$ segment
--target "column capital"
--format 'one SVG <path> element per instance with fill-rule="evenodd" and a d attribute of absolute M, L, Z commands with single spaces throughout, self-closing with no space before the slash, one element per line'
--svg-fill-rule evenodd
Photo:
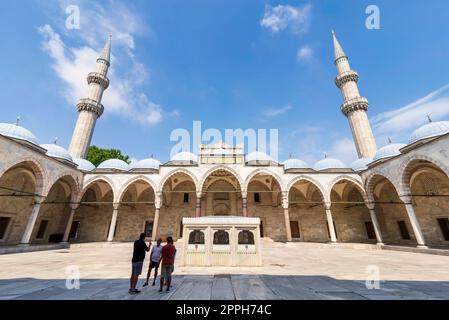
<path fill-rule="evenodd" d="M 196 192 L 196 197 L 198 198 L 202 198 L 203 197 L 203 193 L 199 191 L 200 192 Z"/>
<path fill-rule="evenodd" d="M 113 210 L 119 210 L 120 204 L 121 203 L 114 203 L 113 206 Z"/>
<path fill-rule="evenodd" d="M 399 196 L 400 200 L 406 205 L 408 204 L 412 204 L 412 197 L 408 195 L 403 195 Z"/>
<path fill-rule="evenodd" d="M 71 210 L 73 210 L 73 211 L 79 208 L 80 204 L 81 203 L 71 203 L 70 206 Z"/>
<path fill-rule="evenodd" d="M 283 209 L 288 209 L 289 207 L 289 203 L 288 198 L 283 198 L 282 201 L 282 205 Z"/>
<path fill-rule="evenodd" d="M 247 198 L 248 194 L 247 190 L 242 190 L 241 192 L 242 198 Z"/>
<path fill-rule="evenodd" d="M 332 202 L 324 202 L 323 204 L 326 210 L 331 210 Z"/>
<path fill-rule="evenodd" d="M 375 208 L 375 203 L 373 202 L 365 202 L 366 207 L 370 210 L 374 210 Z"/>
<path fill-rule="evenodd" d="M 34 204 L 37 205 L 41 205 L 46 199 L 46 197 L 45 196 L 35 195 L 34 198 Z"/>

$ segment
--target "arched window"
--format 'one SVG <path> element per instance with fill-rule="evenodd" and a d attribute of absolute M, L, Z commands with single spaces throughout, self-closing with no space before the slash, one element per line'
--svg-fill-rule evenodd
<path fill-rule="evenodd" d="M 194 231 L 190 233 L 189 238 L 189 244 L 205 244 L 205 239 L 204 234 L 202 231 L 198 230 L 194 230 Z"/>
<path fill-rule="evenodd" d="M 253 233 L 251 231 L 247 230 L 242 230 L 244 231 L 239 232 L 238 237 L 238 244 L 241 245 L 253 245 L 255 244 L 254 237 Z"/>
<path fill-rule="evenodd" d="M 213 244 L 216 245 L 229 245 L 229 235 L 226 231 L 222 230 L 218 230 L 220 231 L 215 232 L 214 237 Z"/>

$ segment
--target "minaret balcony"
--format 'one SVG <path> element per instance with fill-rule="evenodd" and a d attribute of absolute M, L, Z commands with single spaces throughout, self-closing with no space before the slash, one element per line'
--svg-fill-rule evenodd
<path fill-rule="evenodd" d="M 104 91 L 105 90 L 109 87 L 109 80 L 107 77 L 100 73 L 94 72 L 90 72 L 92 73 L 89 73 L 87 78 L 88 84 L 94 83 L 98 84 L 103 87 Z"/>
<path fill-rule="evenodd" d="M 344 102 L 341 107 L 341 110 L 345 116 L 347 116 L 352 112 L 359 110 L 367 111 L 368 109 L 369 104 L 367 99 L 363 97 L 358 97 L 351 99 Z"/>
<path fill-rule="evenodd" d="M 357 82 L 359 78 L 359 76 L 357 72 L 351 70 L 343 73 L 337 76 L 335 80 L 335 83 L 338 88 L 341 89 L 344 84 L 348 82 Z"/>
<path fill-rule="evenodd" d="M 98 118 L 99 117 L 103 114 L 104 110 L 104 106 L 100 103 L 94 100 L 86 98 L 87 99 L 80 99 L 77 105 L 78 112 L 85 111 L 91 112 L 97 114 Z"/>

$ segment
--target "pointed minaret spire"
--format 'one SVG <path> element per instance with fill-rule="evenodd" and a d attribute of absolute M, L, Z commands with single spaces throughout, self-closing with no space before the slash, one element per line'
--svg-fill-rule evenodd
<path fill-rule="evenodd" d="M 73 158 L 80 158 L 84 159 L 90 146 L 91 141 L 96 123 L 97 119 L 103 114 L 104 108 L 101 103 L 104 91 L 109 87 L 109 80 L 107 76 L 110 65 L 111 49 L 111 44 L 112 34 L 110 34 L 105 46 L 100 56 L 97 60 L 97 64 L 96 71 L 88 74 L 87 80 L 89 87 L 88 98 L 82 99 L 78 102 L 77 107 L 79 115 L 74 131 L 69 149 L 69 152 Z"/>
<path fill-rule="evenodd" d="M 348 58 L 336 37 L 335 32 L 332 31 L 335 58 L 334 62 L 338 70 L 338 74 L 335 80 L 336 85 L 342 92 L 344 102 L 341 106 L 342 113 L 348 118 L 359 158 L 373 158 L 378 148 L 377 147 L 367 115 L 368 106 L 369 106 L 368 100 L 360 95 L 357 83 L 360 76 L 351 69 Z"/>
<path fill-rule="evenodd" d="M 102 60 L 110 64 L 111 52 L 111 47 L 112 33 L 110 33 L 106 44 L 98 60 Z"/>
<path fill-rule="evenodd" d="M 343 57 L 347 57 L 337 38 L 335 33 L 333 29 L 332 31 L 333 40 L 334 46 L 334 51 L 335 61 Z"/>

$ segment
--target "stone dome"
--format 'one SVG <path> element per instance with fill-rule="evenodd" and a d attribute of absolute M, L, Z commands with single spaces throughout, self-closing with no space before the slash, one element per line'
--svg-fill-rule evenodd
<path fill-rule="evenodd" d="M 36 137 L 35 137 L 33 133 L 26 129 L 18 125 L 14 124 L 4 123 L 0 123 L 0 134 L 9 137 L 26 141 L 34 144 L 37 145 L 39 144 Z"/>
<path fill-rule="evenodd" d="M 95 167 L 90 161 L 83 159 L 77 158 L 72 161 L 78 165 L 78 169 L 82 171 L 87 171 L 89 172 L 94 170 L 95 168 Z"/>
<path fill-rule="evenodd" d="M 373 160 L 376 161 L 380 159 L 388 158 L 396 156 L 401 154 L 400 149 L 404 148 L 407 145 L 403 144 L 401 144 L 391 143 L 379 149 L 376 153 Z"/>
<path fill-rule="evenodd" d="M 337 159 L 331 158 L 326 158 L 317 162 L 314 167 L 314 170 L 318 171 L 330 169 L 338 169 L 349 168 L 343 162 Z"/>
<path fill-rule="evenodd" d="M 260 161 L 267 162 L 275 162 L 269 155 L 263 152 L 257 151 L 249 153 L 246 157 L 246 162 Z"/>
<path fill-rule="evenodd" d="M 72 157 L 67 150 L 60 146 L 56 144 L 44 144 L 39 146 L 47 150 L 46 154 L 51 157 L 66 160 L 71 162 L 73 161 Z"/>
<path fill-rule="evenodd" d="M 130 164 L 129 166 L 130 170 L 137 169 L 153 169 L 158 170 L 160 165 L 161 165 L 161 162 L 155 159 L 151 158 L 147 159 L 141 160 Z"/>
<path fill-rule="evenodd" d="M 412 134 L 410 138 L 409 143 L 412 144 L 418 141 L 428 138 L 435 137 L 449 133 L 449 121 L 442 121 L 438 122 L 431 122 L 415 130 Z"/>
<path fill-rule="evenodd" d="M 171 161 L 175 161 L 190 162 L 198 162 L 198 158 L 195 154 L 188 152 L 182 152 L 174 155 L 171 159 Z"/>
<path fill-rule="evenodd" d="M 355 171 L 357 172 L 367 170 L 365 169 L 368 169 L 367 165 L 374 161 L 373 160 L 372 158 L 362 158 L 355 161 L 351 164 L 351 168 Z"/>
<path fill-rule="evenodd" d="M 119 159 L 110 159 L 101 163 L 98 167 L 98 169 L 111 169 L 115 170 L 126 171 L 129 169 L 129 165 L 124 161 Z"/>
<path fill-rule="evenodd" d="M 291 169 L 301 169 L 310 168 L 307 163 L 299 159 L 291 159 L 284 161 L 282 164 L 284 165 L 284 169 L 286 170 Z"/>

